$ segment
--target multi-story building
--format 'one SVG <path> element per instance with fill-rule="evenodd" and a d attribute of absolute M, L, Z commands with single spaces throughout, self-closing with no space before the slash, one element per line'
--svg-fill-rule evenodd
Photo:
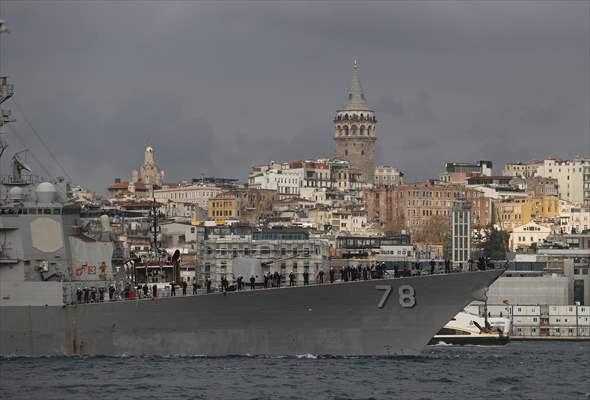
<path fill-rule="evenodd" d="M 171 187 L 164 187 L 160 189 L 155 189 L 153 195 L 157 202 L 164 204 L 170 202 L 179 202 L 198 205 L 200 208 L 207 209 L 208 204 L 208 200 L 215 197 L 221 193 L 222 189 L 214 185 L 208 185 L 194 184 L 192 185 L 182 185 Z"/>
<path fill-rule="evenodd" d="M 209 200 L 207 210 L 209 219 L 215 219 L 219 220 L 224 219 L 239 219 L 240 217 L 241 202 L 239 198 L 233 194 L 229 193 L 222 193 Z"/>
<path fill-rule="evenodd" d="M 301 187 L 303 186 L 304 170 L 303 168 L 284 168 L 282 164 L 280 169 L 270 168 L 256 175 L 249 176 L 249 186 L 256 188 L 267 190 L 272 190 L 277 192 L 281 198 L 293 196 L 299 196 Z"/>
<path fill-rule="evenodd" d="M 465 198 L 470 205 L 471 226 L 476 229 L 488 225 L 491 221 L 491 200 L 478 191 L 461 185 L 445 183 L 434 181 L 398 185 L 392 188 L 377 188 L 363 191 L 367 209 L 369 222 L 378 222 L 387 227 L 396 227 L 394 230 L 407 229 L 414 232 L 432 221 L 446 222 L 450 218 L 453 202 L 460 198 Z"/>
<path fill-rule="evenodd" d="M 519 226 L 527 224 L 533 220 L 540 221 L 559 221 L 560 213 L 559 199 L 555 196 L 549 196 L 543 195 L 532 197 L 507 199 L 494 201 L 494 222 L 502 229 L 510 231 Z"/>
<path fill-rule="evenodd" d="M 524 208 L 525 198 L 513 198 L 515 199 L 503 200 L 497 200 L 493 202 L 494 212 L 494 222 L 501 229 L 510 231 L 516 227 L 530 222 L 530 220 L 524 217 Z"/>
<path fill-rule="evenodd" d="M 444 182 L 451 183 L 463 182 L 467 180 L 467 178 L 477 176 L 492 176 L 492 169 L 493 165 L 491 161 L 485 161 L 481 160 L 478 164 L 472 163 L 466 163 L 450 162 L 445 164 L 445 168 L 440 176 L 440 180 Z"/>
<path fill-rule="evenodd" d="M 468 261 L 471 259 L 471 247 L 470 204 L 464 199 L 459 199 L 453 202 L 450 227 L 451 231 L 451 258 L 453 263 L 463 266 L 467 266 Z"/>
<path fill-rule="evenodd" d="M 218 286 L 223 275 L 231 281 L 238 277 L 233 275 L 233 261 L 239 257 L 253 257 L 259 260 L 262 264 L 263 273 L 280 273 L 284 280 L 290 272 L 295 272 L 298 282 L 303 282 L 303 272 L 309 272 L 310 279 L 314 279 L 320 269 L 327 273 L 327 262 L 329 254 L 329 244 L 328 240 L 312 237 L 307 231 L 299 229 L 278 229 L 256 230 L 248 227 L 238 226 L 230 227 L 207 227 L 204 240 L 197 258 L 201 281 L 208 277 L 212 280 L 214 286 Z M 250 277 L 244 277 L 246 281 Z"/>
<path fill-rule="evenodd" d="M 211 219 L 233 219 L 255 223 L 261 218 L 272 214 L 272 208 L 273 204 L 278 198 L 277 192 L 273 190 L 260 189 L 247 187 L 229 190 L 220 194 L 214 198 L 208 200 L 208 217 Z"/>
<path fill-rule="evenodd" d="M 529 178 L 517 177 L 511 177 L 510 184 L 511 185 L 526 191 L 530 195 L 535 196 L 546 195 L 559 196 L 558 185 L 557 179 L 551 178 L 546 178 L 538 176 Z"/>
<path fill-rule="evenodd" d="M 506 163 L 501 174 L 505 176 L 510 176 L 528 178 L 540 175 L 538 173 L 539 168 L 542 166 L 543 161 L 530 161 L 532 162 L 524 163 L 520 162 L 514 163 Z"/>
<path fill-rule="evenodd" d="M 404 173 L 396 168 L 389 166 L 380 165 L 376 167 L 375 172 L 374 187 L 388 187 L 399 184 L 403 183 L 404 179 Z"/>
<path fill-rule="evenodd" d="M 532 222 L 527 224 L 515 227 L 510 234 L 510 246 L 513 252 L 514 251 L 526 249 L 534 244 L 537 245 L 547 238 L 551 233 L 551 228 L 547 226 Z"/>
<path fill-rule="evenodd" d="M 341 210 L 336 210 L 331 213 L 332 218 L 331 221 L 332 230 L 335 232 L 352 233 L 363 233 L 366 231 L 367 223 L 367 215 L 365 210 L 351 210 L 343 209 Z"/>
<path fill-rule="evenodd" d="M 353 78 L 348 92 L 346 104 L 337 112 L 333 122 L 335 126 L 336 158 L 349 161 L 352 166 L 360 171 L 363 182 L 372 184 L 374 180 L 375 167 L 374 158 L 374 147 L 377 139 L 376 128 L 377 121 L 374 111 L 369 108 L 360 81 L 357 60 L 355 59 L 353 65 Z"/>
<path fill-rule="evenodd" d="M 564 233 L 581 233 L 590 231 L 590 207 L 574 207 L 568 204 L 565 204 L 561 206 L 560 222 L 561 220 L 561 228 Z"/>
<path fill-rule="evenodd" d="M 545 178 L 553 178 L 557 180 L 559 193 L 560 198 L 578 205 L 590 202 L 590 158 L 577 158 L 573 160 L 567 160 L 547 159 L 540 161 L 536 161 L 526 164 L 506 164 L 504 171 L 504 175 L 529 177 L 538 176 Z"/>

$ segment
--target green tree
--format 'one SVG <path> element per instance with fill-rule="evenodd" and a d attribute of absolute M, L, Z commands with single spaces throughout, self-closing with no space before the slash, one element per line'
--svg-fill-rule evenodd
<path fill-rule="evenodd" d="M 502 260 L 506 259 L 509 241 L 509 233 L 504 230 L 498 230 L 492 225 L 490 225 L 485 228 L 483 237 L 481 241 L 481 247 L 484 256 L 494 260 Z"/>

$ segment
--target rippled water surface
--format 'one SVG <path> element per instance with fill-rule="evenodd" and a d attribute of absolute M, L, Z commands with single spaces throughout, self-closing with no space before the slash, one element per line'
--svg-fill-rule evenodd
<path fill-rule="evenodd" d="M 311 355 L 291 358 L 248 358 L 244 357 L 214 358 L 185 357 L 99 358 L 22 358 L 0 360 L 0 398 L 7 399 L 224 399 L 496 399 L 590 399 L 590 342 L 513 342 L 503 347 L 428 347 L 419 357 L 403 358 L 315 358 Z"/>

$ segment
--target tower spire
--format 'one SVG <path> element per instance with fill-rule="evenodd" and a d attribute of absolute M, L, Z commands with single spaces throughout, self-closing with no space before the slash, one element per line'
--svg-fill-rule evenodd
<path fill-rule="evenodd" d="M 366 101 L 360 80 L 359 71 L 358 60 L 355 56 L 353 59 L 353 66 L 352 70 L 353 74 L 351 83 L 347 95 L 347 102 L 343 108 L 343 110 L 349 110 L 368 111 L 369 109 L 368 105 Z"/>

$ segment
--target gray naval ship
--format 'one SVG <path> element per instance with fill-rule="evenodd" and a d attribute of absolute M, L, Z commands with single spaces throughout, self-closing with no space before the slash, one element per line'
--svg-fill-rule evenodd
<path fill-rule="evenodd" d="M 342 356 L 373 355 L 381 356 L 414 355 L 420 352 L 438 330 L 472 300 L 481 298 L 483 292 L 503 271 L 499 270 L 362 281 L 186 296 L 77 304 L 75 293 L 77 289 L 87 287 L 106 288 L 115 282 L 111 262 L 114 244 L 109 240 L 98 240 L 84 234 L 79 205 L 71 200 L 62 182 L 44 182 L 31 174 L 31 170 L 16 154 L 12 159 L 12 174 L 2 179 L 0 187 L 0 356 L 143 355 L 293 355 L 308 354 Z M 14 93 L 6 77 L 0 77 L 0 103 L 5 103 Z M 0 129 L 5 129 L 11 121 L 9 112 L 1 111 Z M 0 156 L 6 150 L 6 140 L 1 137 Z"/>

